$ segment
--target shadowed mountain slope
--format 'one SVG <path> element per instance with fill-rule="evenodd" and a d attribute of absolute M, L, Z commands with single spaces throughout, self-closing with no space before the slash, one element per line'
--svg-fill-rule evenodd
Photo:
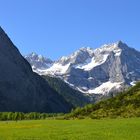
<path fill-rule="evenodd" d="M 30 112 L 69 112 L 72 106 L 64 100 L 64 98 L 58 94 L 55 90 L 52 89 L 44 79 L 32 71 L 32 69 L 29 63 L 25 60 L 9 38 L 5 33 L 1 27 L 0 28 L 0 111 L 9 111 Z"/>

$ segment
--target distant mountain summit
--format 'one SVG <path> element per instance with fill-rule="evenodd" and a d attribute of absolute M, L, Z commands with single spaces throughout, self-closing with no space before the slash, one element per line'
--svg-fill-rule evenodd
<path fill-rule="evenodd" d="M 66 112 L 70 111 L 72 106 L 67 102 L 66 102 L 62 96 L 61 96 L 49 86 L 47 82 L 40 76 L 32 71 L 32 69 L 30 65 L 27 61 L 28 60 L 24 59 L 18 50 L 6 34 L 2 29 L 0 26 L 0 111 L 3 112 L 17 112 L 15 111 L 22 112 Z M 43 60 L 43 57 L 39 59 Z"/>
<path fill-rule="evenodd" d="M 26 58 L 24 59 L 28 59 L 27 60 L 32 66 L 33 71 L 38 72 L 36 73 L 40 73 L 44 70 L 45 70 L 53 65 L 54 61 L 51 60 L 51 59 L 43 57 L 42 55 L 37 55 L 36 53 L 32 52 L 33 53 L 23 56 Z"/>
<path fill-rule="evenodd" d="M 124 43 L 122 41 L 118 41 L 118 42 L 101 46 L 101 47 L 94 50 L 91 48 L 82 48 L 71 54 L 72 55 L 62 57 L 57 61 L 53 63 L 53 65 L 47 68 L 42 72 L 38 72 L 39 74 L 48 75 L 61 78 L 62 79 L 72 87 L 86 94 L 88 94 L 95 95 L 93 94 L 109 95 L 109 93 L 115 93 L 127 87 L 135 84 L 135 82 L 140 80 L 140 52 L 134 49 L 129 47 Z"/>

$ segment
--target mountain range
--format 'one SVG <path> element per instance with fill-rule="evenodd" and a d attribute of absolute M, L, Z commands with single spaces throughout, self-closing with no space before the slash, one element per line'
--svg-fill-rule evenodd
<path fill-rule="evenodd" d="M 52 61 L 52 60 L 43 56 L 32 53 L 23 57 L 7 35 L 0 26 L 0 74 L 0 112 L 50 112 L 48 113 L 56 112 L 70 112 L 74 108 L 79 106 L 83 106 L 90 103 L 94 103 L 102 99 L 102 98 L 111 97 L 131 86 L 134 86 L 136 82 L 140 80 L 140 52 L 130 47 L 121 41 L 115 43 L 104 45 L 99 48 L 95 49 L 89 48 L 81 48 L 70 55 L 61 57 L 58 61 Z"/>
<path fill-rule="evenodd" d="M 140 52 L 130 47 L 126 44 L 121 41 L 117 41 L 119 42 L 104 45 L 96 49 L 89 48 L 89 47 L 85 48 L 81 48 L 70 55 L 61 57 L 58 61 L 53 61 L 42 56 L 40 56 L 34 53 L 25 56 L 25 57 L 32 66 L 33 70 L 39 74 L 40 75 L 45 75 L 57 78 L 59 78 L 69 85 L 72 88 L 81 92 L 82 93 L 93 97 L 97 95 L 106 96 L 114 95 L 120 91 L 124 90 L 130 86 L 134 86 L 136 82 L 140 80 Z M 35 64 L 38 63 L 38 65 Z M 44 59 L 39 59 L 42 58 Z M 45 61 L 48 60 L 50 61 Z"/>

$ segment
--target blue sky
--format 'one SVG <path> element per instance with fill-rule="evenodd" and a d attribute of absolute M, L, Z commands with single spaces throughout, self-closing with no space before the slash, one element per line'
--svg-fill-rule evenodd
<path fill-rule="evenodd" d="M 4 29 L 18 48 L 22 54 L 27 54 L 31 52 L 36 52 L 40 54 L 44 55 L 53 59 L 58 59 L 60 56 L 67 55 L 80 48 L 81 47 L 90 46 L 88 47 L 96 48 L 103 44 L 114 42 L 121 40 L 126 43 L 130 46 L 140 50 L 140 0 L 0 0 L 0 24 Z"/>

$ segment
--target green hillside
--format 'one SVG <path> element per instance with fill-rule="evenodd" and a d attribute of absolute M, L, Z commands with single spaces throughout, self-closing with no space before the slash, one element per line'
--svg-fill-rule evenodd
<path fill-rule="evenodd" d="M 80 92 L 76 90 L 75 90 L 68 85 L 68 84 L 61 80 L 62 79 L 47 76 L 43 76 L 43 79 L 44 77 L 47 81 L 50 87 L 51 87 L 61 95 L 62 95 L 67 102 L 71 103 L 74 107 L 83 106 L 90 103 L 90 99 L 89 97 L 84 95 Z"/>
<path fill-rule="evenodd" d="M 77 108 L 70 113 L 65 116 L 66 119 L 71 118 L 80 118 L 89 117 L 94 119 L 99 118 L 103 118 L 107 117 L 111 118 L 122 117 L 140 117 L 140 82 L 136 84 L 137 85 L 133 87 L 122 93 L 121 93 L 115 97 L 102 101 L 101 101 L 96 104 L 91 104 L 84 106 L 86 107 L 81 108 Z"/>

